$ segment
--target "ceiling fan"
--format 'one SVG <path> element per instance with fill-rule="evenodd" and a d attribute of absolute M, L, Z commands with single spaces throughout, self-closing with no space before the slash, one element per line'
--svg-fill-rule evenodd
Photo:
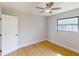
<path fill-rule="evenodd" d="M 60 10 L 61 8 L 60 7 L 52 8 L 52 7 L 54 4 L 54 2 L 48 2 L 50 3 L 46 3 L 46 7 L 45 8 L 41 7 L 37 7 L 35 8 L 40 9 L 43 10 L 39 13 L 49 12 L 47 13 L 52 13 L 52 10 Z"/>

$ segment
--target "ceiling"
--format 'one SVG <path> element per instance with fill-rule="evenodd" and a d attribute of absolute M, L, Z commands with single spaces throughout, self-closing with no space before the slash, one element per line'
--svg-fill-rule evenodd
<path fill-rule="evenodd" d="M 79 2 L 55 2 L 54 6 L 52 7 L 61 7 L 63 9 L 59 10 L 54 10 L 53 9 L 52 14 L 46 13 L 47 12 L 43 13 L 40 13 L 41 10 L 40 9 L 36 9 L 35 7 L 40 6 L 41 7 L 45 7 L 46 6 L 45 3 L 47 2 L 0 2 L 0 7 L 10 10 L 22 12 L 26 13 L 30 13 L 43 16 L 48 16 L 53 15 L 67 11 L 74 9 L 75 9 L 79 8 Z"/>

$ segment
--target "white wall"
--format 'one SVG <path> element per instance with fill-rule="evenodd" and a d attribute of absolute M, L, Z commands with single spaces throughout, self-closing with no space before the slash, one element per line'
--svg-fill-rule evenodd
<path fill-rule="evenodd" d="M 25 15 L 21 16 L 19 23 L 19 27 L 20 31 L 19 29 L 20 33 L 19 32 L 20 36 L 19 39 L 20 37 L 19 44 L 22 45 L 28 45 L 34 42 L 40 41 L 41 40 L 45 38 L 45 32 L 44 34 L 45 30 L 45 21 L 43 17 L 41 17 L 34 15 Z"/>
<path fill-rule="evenodd" d="M 20 47 L 22 46 L 26 46 L 30 44 L 34 43 L 41 40 L 45 38 L 45 19 L 43 17 L 31 14 L 21 13 L 14 11 L 3 9 L 2 12 L 3 14 L 7 14 L 17 16 L 19 20 L 18 19 L 19 23 L 18 21 L 19 31 L 19 36 L 18 43 Z"/>
<path fill-rule="evenodd" d="M 73 10 L 59 14 L 52 16 L 47 17 L 48 23 L 48 38 L 50 41 L 55 42 L 64 46 L 67 47 L 71 48 L 71 49 L 79 52 L 79 32 L 66 32 L 60 31 L 56 31 L 57 21 L 57 19 L 64 18 L 68 17 L 79 16 L 79 9 L 74 9 L 76 10 Z"/>

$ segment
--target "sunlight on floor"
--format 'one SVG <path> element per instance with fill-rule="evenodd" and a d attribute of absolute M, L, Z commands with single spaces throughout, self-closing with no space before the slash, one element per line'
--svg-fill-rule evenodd
<path fill-rule="evenodd" d="M 57 56 L 61 56 L 63 55 L 57 54 Z"/>

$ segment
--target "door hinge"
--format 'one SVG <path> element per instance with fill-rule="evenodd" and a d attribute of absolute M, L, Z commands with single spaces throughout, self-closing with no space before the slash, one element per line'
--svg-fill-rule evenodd
<path fill-rule="evenodd" d="M 1 21 L 3 19 L 1 18 L 0 18 Z"/>
<path fill-rule="evenodd" d="M 0 38 L 2 35 L 3 34 L 0 34 Z"/>

